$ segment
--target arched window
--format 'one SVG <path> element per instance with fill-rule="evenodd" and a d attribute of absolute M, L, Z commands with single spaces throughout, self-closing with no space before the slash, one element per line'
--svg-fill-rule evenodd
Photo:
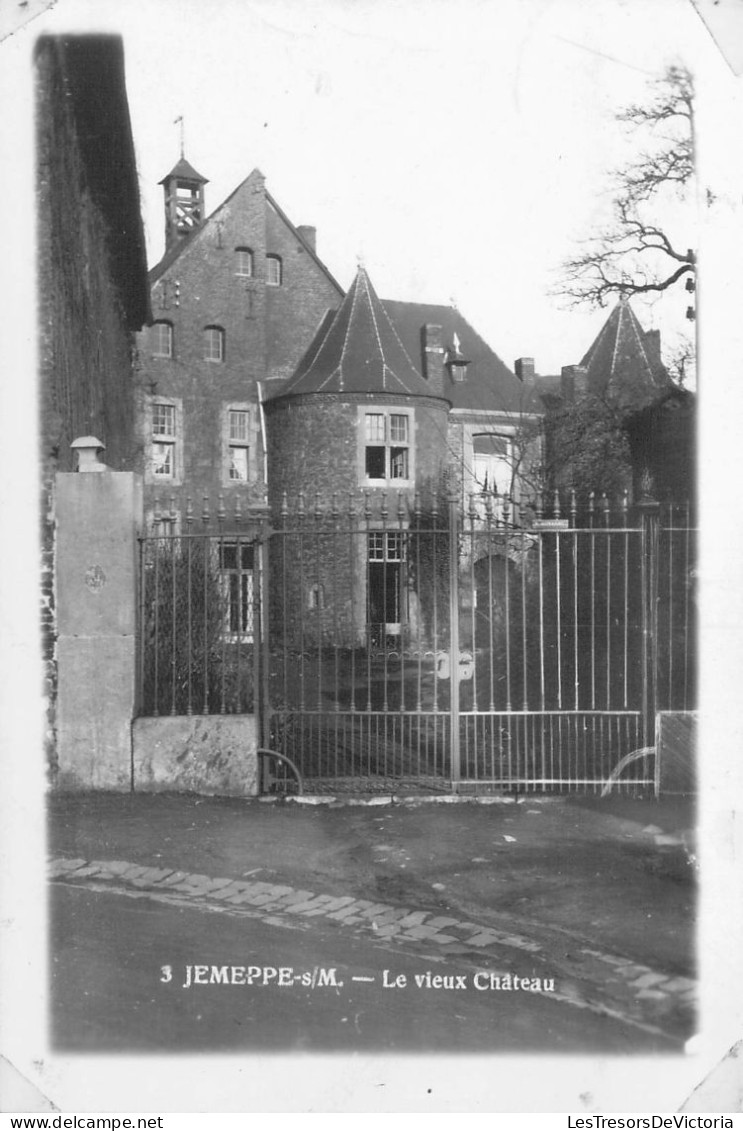
<path fill-rule="evenodd" d="M 224 331 L 221 327 L 215 326 L 207 326 L 204 331 L 204 356 L 205 360 L 216 362 L 223 362 L 225 349 L 225 336 Z"/>
<path fill-rule="evenodd" d="M 238 247 L 235 251 L 235 274 L 240 277 L 249 278 L 253 276 L 253 254 L 252 250 L 246 247 Z"/>
<path fill-rule="evenodd" d="M 173 327 L 171 323 L 166 321 L 157 321 L 151 326 L 150 331 L 151 350 L 153 355 L 157 357 L 171 358 L 173 355 Z"/>
<path fill-rule="evenodd" d="M 267 274 L 266 279 L 267 285 L 274 286 L 281 286 L 283 281 L 283 267 L 281 258 L 276 255 L 267 255 L 266 259 L 267 267 Z"/>

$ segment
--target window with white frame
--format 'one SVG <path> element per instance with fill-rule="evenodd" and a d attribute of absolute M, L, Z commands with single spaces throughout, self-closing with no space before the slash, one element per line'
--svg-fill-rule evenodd
<path fill-rule="evenodd" d="M 205 360 L 213 362 L 224 362 L 225 337 L 224 330 L 220 327 L 216 326 L 206 326 L 204 332 L 204 356 Z"/>
<path fill-rule="evenodd" d="M 151 351 L 154 357 L 171 358 L 173 355 L 173 327 L 171 323 L 167 321 L 157 321 L 150 328 L 150 337 Z"/>
<path fill-rule="evenodd" d="M 252 543 L 245 542 L 238 540 L 230 542 L 221 542 L 220 547 L 220 574 L 221 586 L 224 603 L 224 630 L 226 638 L 233 642 L 249 642 L 253 640 L 254 626 L 254 548 Z"/>
<path fill-rule="evenodd" d="M 235 272 L 237 276 L 249 278 L 253 276 L 253 265 L 254 263 L 252 250 L 246 247 L 238 247 L 235 253 L 236 261 Z"/>
<path fill-rule="evenodd" d="M 151 434 L 152 452 L 152 474 L 159 479 L 174 479 L 176 474 L 176 406 L 170 403 L 156 402 L 152 404 L 152 430 Z"/>
<path fill-rule="evenodd" d="M 231 408 L 227 410 L 228 478 L 230 482 L 247 482 L 249 469 L 250 431 L 250 414 L 247 409 L 239 408 Z"/>
<path fill-rule="evenodd" d="M 409 480 L 411 476 L 411 462 L 410 443 L 411 423 L 409 414 L 391 410 L 364 411 L 363 427 L 364 431 L 364 473 L 367 480 L 384 481 Z"/>
<path fill-rule="evenodd" d="M 402 532 L 396 532 L 373 531 L 368 534 L 368 558 L 370 562 L 384 561 L 393 562 L 401 562 L 405 559 L 406 533 Z"/>
<path fill-rule="evenodd" d="M 281 258 L 276 255 L 267 255 L 266 260 L 266 279 L 267 285 L 278 287 L 282 285 L 283 279 L 283 267 Z"/>
<path fill-rule="evenodd" d="M 513 444 L 512 437 L 494 433 L 482 433 L 473 435 L 473 474 L 476 492 L 496 493 L 500 495 L 510 495 L 512 490 L 513 472 Z"/>

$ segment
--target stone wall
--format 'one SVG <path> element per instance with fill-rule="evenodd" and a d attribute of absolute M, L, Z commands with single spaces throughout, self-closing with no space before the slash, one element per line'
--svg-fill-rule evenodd
<path fill-rule="evenodd" d="M 58 762 L 55 785 L 63 789 L 103 789 L 126 790 L 131 788 L 131 722 L 136 710 L 137 626 L 137 534 L 141 524 L 141 481 L 131 473 L 116 473 L 105 470 L 99 473 L 59 474 L 56 481 L 56 570 L 58 657 L 57 740 Z"/>
<path fill-rule="evenodd" d="M 189 792 L 217 796 L 255 796 L 258 792 L 257 728 L 255 716 L 184 716 L 135 719 L 132 730 L 133 758 L 133 790 L 143 792 Z"/>
<path fill-rule="evenodd" d="M 39 408 L 41 488 L 41 618 L 47 721 L 47 752 L 52 775 L 55 769 L 57 671 L 54 567 L 54 473 L 74 470 L 72 440 L 93 434 L 105 444 L 107 465 L 118 471 L 132 470 L 137 464 L 132 388 L 132 331 L 146 321 L 148 306 L 144 239 L 139 211 L 138 187 L 124 81 L 123 45 L 119 36 L 40 36 L 35 51 L 37 146 L 37 257 L 39 296 Z"/>

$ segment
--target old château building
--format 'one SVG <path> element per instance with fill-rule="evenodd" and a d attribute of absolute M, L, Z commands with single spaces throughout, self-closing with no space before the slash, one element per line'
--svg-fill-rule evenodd
<path fill-rule="evenodd" d="M 380 300 L 362 267 L 338 311 L 327 318 L 293 377 L 265 403 L 268 454 L 268 496 L 274 514 L 303 495 L 312 507 L 350 509 L 367 516 L 367 538 L 356 538 L 350 555 L 340 564 L 335 554 L 319 555 L 308 593 L 301 595 L 288 575 L 284 599 L 315 608 L 318 595 L 337 587 L 339 570 L 346 571 L 352 598 L 342 615 L 354 641 L 399 637 L 403 626 L 415 633 L 417 603 L 409 585 L 411 532 L 431 506 L 445 508 L 454 491 L 459 507 L 480 507 L 483 492 L 519 493 L 522 481 L 515 475 L 514 449 L 518 446 L 526 421 L 535 422 L 540 414 L 531 388 L 515 378 L 454 309 Z M 324 617 L 337 623 L 339 610 L 329 608 Z M 321 629 L 324 614 L 319 610 L 315 619 Z"/>
<path fill-rule="evenodd" d="M 627 296 L 621 296 L 579 364 L 564 366 L 559 377 L 536 377 L 536 388 L 545 407 L 545 480 L 549 489 L 574 490 L 580 495 L 608 493 L 609 497 L 625 491 L 630 502 L 649 490 L 656 499 L 681 503 L 693 497 L 695 468 L 694 420 L 695 396 L 674 382 L 662 360 L 659 330 L 644 330 Z"/>
<path fill-rule="evenodd" d="M 146 513 L 150 519 L 157 513 L 161 518 L 160 529 L 169 529 L 191 504 L 201 518 L 203 495 L 209 496 L 211 521 L 216 522 L 219 496 L 227 514 L 265 501 L 264 447 L 260 405 L 268 387 L 291 375 L 327 309 L 338 305 L 342 290 L 316 254 L 314 228 L 294 226 L 267 190 L 264 177 L 257 169 L 207 218 L 204 188 L 207 182 L 183 157 L 163 180 L 166 245 L 164 257 L 150 272 L 153 323 L 139 339 L 139 427 L 143 447 Z"/>

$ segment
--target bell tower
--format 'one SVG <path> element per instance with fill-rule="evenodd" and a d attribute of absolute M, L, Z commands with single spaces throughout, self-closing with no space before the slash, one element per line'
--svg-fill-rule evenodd
<path fill-rule="evenodd" d="M 204 185 L 209 182 L 197 172 L 181 153 L 181 157 L 170 173 L 159 182 L 164 187 L 165 231 L 166 251 L 170 250 L 178 240 L 189 235 L 201 225 L 205 217 L 204 198 Z"/>

